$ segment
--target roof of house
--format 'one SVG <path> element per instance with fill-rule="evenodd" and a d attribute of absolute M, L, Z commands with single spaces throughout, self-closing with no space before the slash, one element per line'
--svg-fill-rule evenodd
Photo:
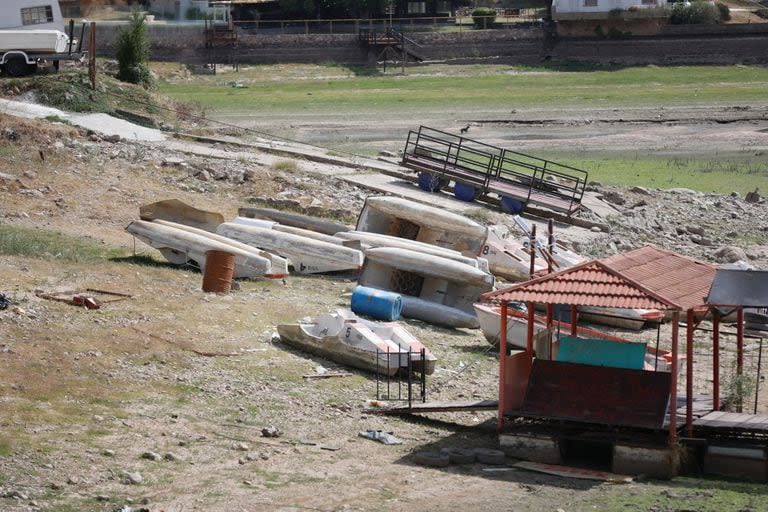
<path fill-rule="evenodd" d="M 715 274 L 715 267 L 657 247 L 648 246 L 601 260 L 590 261 L 573 267 L 481 296 L 482 301 L 513 301 L 639 309 L 684 310 L 697 306 L 703 305 Z"/>

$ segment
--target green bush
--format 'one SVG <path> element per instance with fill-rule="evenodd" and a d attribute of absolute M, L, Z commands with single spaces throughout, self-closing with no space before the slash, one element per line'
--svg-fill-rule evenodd
<path fill-rule="evenodd" d="M 717 1 L 716 6 L 719 12 L 721 22 L 722 21 L 727 21 L 731 20 L 730 10 L 727 4 L 725 4 Z"/>
<path fill-rule="evenodd" d="M 203 12 L 197 7 L 189 7 L 187 10 L 185 15 L 187 20 L 197 20 L 204 19 Z"/>
<path fill-rule="evenodd" d="M 152 78 L 148 65 L 150 53 L 150 43 L 146 30 L 146 16 L 137 11 L 133 11 L 128 27 L 120 29 L 115 41 L 116 55 L 118 62 L 118 71 L 117 78 L 123 81 L 148 87 L 152 85 Z"/>
<path fill-rule="evenodd" d="M 497 16 L 496 10 L 492 8 L 482 7 L 478 7 L 473 10 L 471 14 L 473 22 L 475 28 L 491 28 L 495 22 L 496 14 Z"/>
<path fill-rule="evenodd" d="M 670 19 L 670 24 L 717 24 L 720 20 L 720 14 L 717 7 L 702 0 L 695 0 L 689 3 L 679 2 L 674 3 L 671 10 Z"/>

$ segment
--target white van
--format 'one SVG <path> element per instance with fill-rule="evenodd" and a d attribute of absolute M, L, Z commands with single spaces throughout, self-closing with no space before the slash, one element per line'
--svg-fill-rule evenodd
<path fill-rule="evenodd" d="M 57 30 L 64 32 L 65 28 L 58 0 L 1 0 L 0 5 L 0 29 L 25 30 Z"/>

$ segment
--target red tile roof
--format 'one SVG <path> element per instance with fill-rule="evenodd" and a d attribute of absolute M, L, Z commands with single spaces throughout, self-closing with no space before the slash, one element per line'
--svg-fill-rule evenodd
<path fill-rule="evenodd" d="M 606 307 L 656 309 L 686 309 L 703 304 L 715 274 L 715 267 L 653 246 L 649 246 L 601 260 L 590 261 L 552 274 L 480 296 L 482 301 L 514 301 L 582 305 Z"/>
<path fill-rule="evenodd" d="M 715 266 L 654 246 L 647 246 L 600 260 L 618 273 L 629 278 L 668 300 L 677 304 L 684 310 L 704 305 L 717 270 Z"/>
<path fill-rule="evenodd" d="M 481 301 L 513 301 L 625 308 L 662 309 L 679 309 L 678 305 L 659 296 L 614 271 L 598 260 L 583 263 L 573 267 L 503 289 L 481 295 Z"/>

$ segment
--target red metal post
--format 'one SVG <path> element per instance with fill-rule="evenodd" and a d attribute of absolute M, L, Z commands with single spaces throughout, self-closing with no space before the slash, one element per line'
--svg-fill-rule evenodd
<path fill-rule="evenodd" d="M 692 308 L 687 311 L 686 328 L 686 432 L 688 436 L 692 436 L 693 408 L 693 353 L 694 321 L 694 312 Z"/>
<path fill-rule="evenodd" d="M 671 387 L 670 391 L 669 420 L 669 443 L 674 445 L 677 441 L 677 386 L 678 350 L 679 320 L 679 311 L 674 311 L 672 318 L 672 338 L 671 355 L 672 359 L 671 364 Z"/>
<path fill-rule="evenodd" d="M 527 342 L 526 349 L 531 359 L 533 358 L 533 341 L 534 333 L 535 311 L 535 303 L 529 301 L 527 304 L 528 313 L 527 326 Z"/>
<path fill-rule="evenodd" d="M 578 309 L 576 305 L 571 305 L 571 315 L 570 319 L 571 325 L 571 330 L 570 334 L 575 337 L 578 333 L 577 327 L 578 317 Z"/>
<path fill-rule="evenodd" d="M 505 371 L 507 354 L 507 326 L 508 302 L 503 300 L 501 306 L 501 310 L 499 344 L 499 375 L 498 420 L 497 427 L 498 431 L 502 431 L 504 426 L 504 414 L 506 375 Z"/>
<path fill-rule="evenodd" d="M 547 356 L 551 361 L 552 357 L 552 344 L 553 322 L 553 304 L 548 303 L 546 306 L 546 328 L 548 335 L 549 340 L 548 347 L 548 352 Z"/>
<path fill-rule="evenodd" d="M 713 396 L 713 410 L 717 412 L 720 408 L 720 367 L 720 314 L 718 309 L 713 308 Z"/>
<path fill-rule="evenodd" d="M 532 224 L 529 240 L 530 260 L 530 268 L 529 270 L 530 278 L 533 279 L 535 274 L 536 242 L 536 224 Z"/>

